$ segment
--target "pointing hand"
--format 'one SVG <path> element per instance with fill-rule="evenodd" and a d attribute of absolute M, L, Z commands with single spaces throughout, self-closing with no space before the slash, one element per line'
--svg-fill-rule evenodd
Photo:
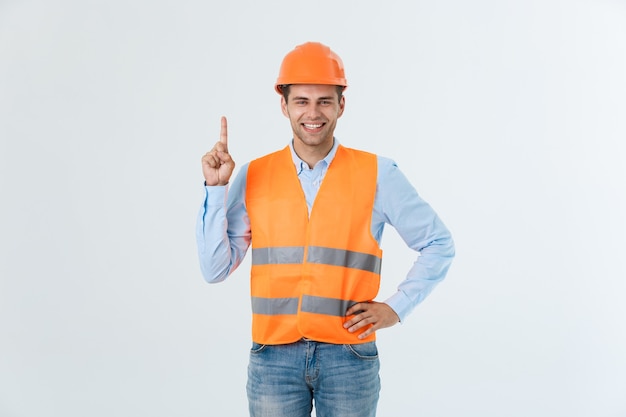
<path fill-rule="evenodd" d="M 227 123 L 226 117 L 222 117 L 221 122 L 220 139 L 214 146 L 211 151 L 207 152 L 202 158 L 202 167 L 206 185 L 210 186 L 219 185 L 226 185 L 229 181 L 235 166 L 235 163 L 228 152 Z"/>

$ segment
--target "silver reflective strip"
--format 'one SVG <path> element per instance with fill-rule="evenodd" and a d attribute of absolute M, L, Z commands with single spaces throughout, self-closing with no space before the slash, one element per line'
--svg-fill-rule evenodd
<path fill-rule="evenodd" d="M 374 255 L 363 253 L 345 250 L 315 246 L 310 246 L 308 252 L 307 261 L 313 263 L 334 265 L 363 270 L 379 274 L 381 269 L 381 258 Z"/>
<path fill-rule="evenodd" d="M 252 311 L 254 314 L 271 315 L 287 315 L 289 314 L 293 315 L 297 314 L 298 306 L 298 298 L 270 298 L 252 297 L 251 301 L 252 305 Z"/>
<path fill-rule="evenodd" d="M 253 248 L 252 253 L 252 265 L 277 264 L 295 264 L 303 262 L 304 254 L 304 247 L 293 246 L 295 247 L 277 247 Z"/>
<path fill-rule="evenodd" d="M 303 294 L 301 310 L 305 312 L 336 316 L 345 316 L 347 309 L 357 303 L 354 301 L 346 300 L 314 296 L 304 295 Z"/>

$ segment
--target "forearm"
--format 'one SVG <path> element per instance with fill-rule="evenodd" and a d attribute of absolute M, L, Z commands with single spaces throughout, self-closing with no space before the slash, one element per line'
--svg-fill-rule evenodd
<path fill-rule="evenodd" d="M 228 186 L 205 187 L 205 199 L 200 209 L 197 220 L 196 231 L 197 245 L 201 271 L 206 281 L 212 283 L 223 281 L 237 268 L 245 256 L 250 240 L 249 228 L 246 227 L 246 222 L 242 217 L 245 213 L 241 213 L 243 203 L 232 208 L 227 201 L 228 195 Z"/>
<path fill-rule="evenodd" d="M 403 322 L 413 309 L 425 299 L 435 287 L 439 283 L 444 279 L 455 255 L 454 243 L 449 233 L 443 235 L 422 249 L 419 256 L 414 264 L 407 274 L 406 279 L 398 285 L 397 292 L 390 297 L 385 301 L 398 315 Z"/>

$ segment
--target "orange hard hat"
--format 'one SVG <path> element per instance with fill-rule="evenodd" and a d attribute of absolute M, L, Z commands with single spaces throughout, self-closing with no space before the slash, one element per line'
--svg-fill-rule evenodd
<path fill-rule="evenodd" d="M 345 78 L 343 63 L 340 57 L 327 46 L 317 42 L 309 42 L 296 46 L 294 50 L 288 53 L 283 60 L 280 69 L 279 75 L 274 89 L 281 95 L 281 85 L 300 84 L 314 84 L 335 85 L 347 87 L 347 82 Z"/>

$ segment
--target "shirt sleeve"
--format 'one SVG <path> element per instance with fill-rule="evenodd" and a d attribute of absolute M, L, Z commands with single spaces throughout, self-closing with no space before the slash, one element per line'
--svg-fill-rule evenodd
<path fill-rule="evenodd" d="M 205 197 L 198 214 L 196 225 L 196 239 L 201 271 L 205 280 L 210 283 L 220 282 L 227 278 L 242 262 L 250 245 L 251 238 L 250 225 L 245 204 L 245 190 L 247 171 L 247 163 L 241 169 L 231 185 L 221 186 L 205 186 Z"/>
<path fill-rule="evenodd" d="M 377 190 L 374 215 L 379 217 L 394 227 L 407 245 L 418 253 L 417 259 L 393 295 L 385 301 L 398 315 L 402 322 L 409 314 L 445 277 L 455 254 L 454 242 L 449 231 L 429 204 L 420 197 L 415 189 L 392 160 L 379 157 L 378 189 Z"/>

